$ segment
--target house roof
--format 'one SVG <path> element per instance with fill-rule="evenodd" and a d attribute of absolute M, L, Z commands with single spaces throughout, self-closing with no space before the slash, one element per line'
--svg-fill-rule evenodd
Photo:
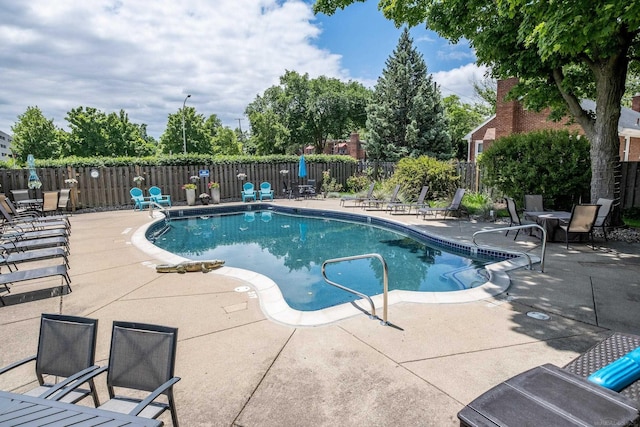
<path fill-rule="evenodd" d="M 618 134 L 622 136 L 640 137 L 640 112 L 638 112 L 626 107 L 621 107 L 621 113 L 618 125 Z M 591 111 L 595 113 L 596 103 L 591 100 L 582 100 L 581 103 L 582 108 L 587 111 Z"/>
<path fill-rule="evenodd" d="M 493 120 L 496 116 L 497 115 L 493 114 L 483 122 L 479 125 L 473 129 L 462 138 L 465 140 L 469 142 L 473 134 Z"/>

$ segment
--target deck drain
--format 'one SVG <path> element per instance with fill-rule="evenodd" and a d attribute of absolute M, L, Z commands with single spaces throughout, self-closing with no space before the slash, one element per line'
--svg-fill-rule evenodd
<path fill-rule="evenodd" d="M 544 313 L 532 311 L 526 313 L 527 316 L 533 318 L 537 320 L 549 320 L 550 318 L 550 316 Z"/>
<path fill-rule="evenodd" d="M 251 288 L 248 286 L 239 286 L 234 289 L 235 292 L 248 292 Z"/>

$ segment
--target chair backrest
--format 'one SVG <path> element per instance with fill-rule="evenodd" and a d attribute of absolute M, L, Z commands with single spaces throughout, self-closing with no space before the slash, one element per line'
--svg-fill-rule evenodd
<path fill-rule="evenodd" d="M 8 205 L 9 200 L 5 199 L 1 204 L 0 202 L 0 212 L 5 221 L 13 221 L 12 214 L 8 213 L 10 212 L 4 207 Z"/>
<path fill-rule="evenodd" d="M 521 225 L 521 223 L 520 218 L 518 214 L 517 209 L 515 202 L 512 198 L 506 197 L 505 198 L 505 199 L 507 203 L 507 209 L 509 213 L 510 217 L 512 223 L 515 224 Z"/>
<path fill-rule="evenodd" d="M 604 225 L 607 219 L 610 214 L 613 201 L 612 199 L 600 198 L 596 201 L 596 205 L 600 205 L 600 209 L 598 210 L 598 214 L 594 226 L 600 227 Z"/>
<path fill-rule="evenodd" d="M 153 186 L 149 188 L 148 191 L 151 196 L 161 196 L 162 194 L 162 192 L 160 188 L 156 186 Z"/>
<path fill-rule="evenodd" d="M 400 185 L 398 184 L 397 184 L 394 189 L 390 198 L 390 202 L 392 202 L 392 203 L 397 201 L 398 194 L 400 189 Z"/>
<path fill-rule="evenodd" d="M 142 198 L 143 196 L 143 192 L 140 188 L 136 187 L 134 187 L 130 189 L 130 194 L 132 198 L 137 199 Z"/>
<path fill-rule="evenodd" d="M 56 211 L 58 208 L 58 191 L 44 191 L 43 194 L 43 202 L 42 211 L 47 212 Z"/>
<path fill-rule="evenodd" d="M 567 232 L 582 233 L 586 233 L 591 232 L 596 220 L 600 206 L 598 205 L 592 205 L 582 204 L 573 206 L 571 217 L 567 228 Z"/>
<path fill-rule="evenodd" d="M 41 314 L 40 332 L 36 360 L 36 373 L 42 385 L 42 375 L 52 375 L 64 377 L 68 377 L 88 367 L 94 365 L 98 320 L 81 317 L 53 314 Z"/>
<path fill-rule="evenodd" d="M 115 321 L 113 325 L 107 379 L 108 388 L 119 387 L 152 392 L 174 376 L 174 372 L 177 343 L 177 328 L 146 324 Z"/>
<path fill-rule="evenodd" d="M 19 213 L 15 206 L 9 198 L 5 198 L 4 201 L 4 206 L 8 207 L 7 208 L 7 212 L 11 215 L 15 215 L 19 214 Z"/>
<path fill-rule="evenodd" d="M 29 195 L 29 191 L 26 189 L 21 189 L 17 190 L 11 190 L 11 192 L 13 196 L 14 201 L 27 200 L 30 198 Z"/>
<path fill-rule="evenodd" d="M 455 210 L 459 209 L 463 198 L 465 193 L 465 189 L 461 188 L 457 188 L 456 192 L 449 208 L 449 209 L 454 210 Z"/>
<path fill-rule="evenodd" d="M 67 206 L 70 196 L 70 189 L 66 188 L 67 189 L 61 189 L 60 192 L 58 200 L 58 209 L 62 210 L 66 210 Z"/>
<path fill-rule="evenodd" d="M 312 191 L 315 191 L 316 185 L 316 180 L 314 179 L 308 179 L 307 181 L 307 185 L 311 186 Z"/>
<path fill-rule="evenodd" d="M 271 184 L 268 182 L 262 182 L 260 185 L 260 191 L 263 193 L 271 193 Z"/>
<path fill-rule="evenodd" d="M 424 204 L 424 201 L 428 192 L 429 187 L 427 186 L 423 186 L 416 202 L 417 205 L 421 205 Z"/>
<path fill-rule="evenodd" d="M 543 212 L 544 210 L 543 199 L 542 195 L 524 195 L 524 201 L 525 211 L 530 212 Z"/>
<path fill-rule="evenodd" d="M 243 186 L 243 193 L 246 194 L 253 194 L 254 192 L 254 186 L 252 183 L 248 182 L 246 182 Z"/>
<path fill-rule="evenodd" d="M 366 198 L 372 198 L 375 186 L 375 182 L 372 182 L 369 187 L 368 191 L 366 195 Z"/>

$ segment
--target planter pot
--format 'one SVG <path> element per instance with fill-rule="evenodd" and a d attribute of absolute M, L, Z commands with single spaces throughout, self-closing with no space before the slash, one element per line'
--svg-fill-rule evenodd
<path fill-rule="evenodd" d="M 212 188 L 211 191 L 211 202 L 214 204 L 219 204 L 220 202 L 220 189 L 218 188 Z"/>
<path fill-rule="evenodd" d="M 196 199 L 196 190 L 194 189 L 186 189 L 185 192 L 186 192 L 187 202 L 188 205 L 191 206 L 195 205 Z"/>

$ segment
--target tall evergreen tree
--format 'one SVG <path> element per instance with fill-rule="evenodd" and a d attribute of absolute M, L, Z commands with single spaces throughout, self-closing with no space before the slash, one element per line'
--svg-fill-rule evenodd
<path fill-rule="evenodd" d="M 386 66 L 375 87 L 372 101 L 367 108 L 367 127 L 369 134 L 366 149 L 369 157 L 376 160 L 394 161 L 402 157 L 415 157 L 426 155 L 440 159 L 450 159 L 453 151 L 440 94 L 431 77 L 427 72 L 427 67 L 421 54 L 415 49 L 407 28 L 405 28 L 393 53 L 386 61 Z"/>

